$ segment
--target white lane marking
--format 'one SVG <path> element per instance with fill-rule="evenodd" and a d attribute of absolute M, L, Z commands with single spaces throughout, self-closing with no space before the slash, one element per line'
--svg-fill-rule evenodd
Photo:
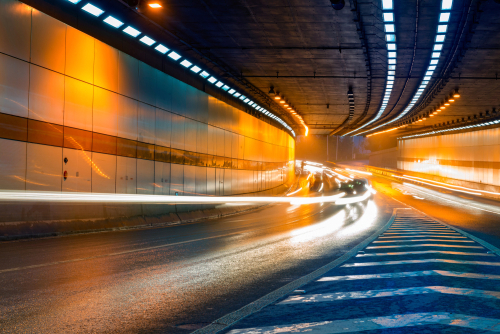
<path fill-rule="evenodd" d="M 439 234 L 446 235 L 462 235 L 457 232 L 426 232 L 421 231 L 417 232 L 386 232 L 382 235 L 411 235 L 420 234 L 437 235 L 441 235 Z"/>
<path fill-rule="evenodd" d="M 438 236 L 420 235 L 411 235 L 409 236 L 382 236 L 378 238 L 381 239 L 387 239 L 406 238 L 440 238 L 459 239 L 467 239 L 467 237 L 463 236 L 454 236 L 442 235 Z"/>
<path fill-rule="evenodd" d="M 443 237 L 441 236 L 437 237 L 434 237 L 434 239 L 420 239 L 410 240 L 406 239 L 400 240 L 389 240 L 373 241 L 373 243 L 388 243 L 407 242 L 420 242 L 424 241 L 439 242 L 458 243 L 462 242 L 470 243 L 474 243 L 474 241 L 470 240 L 455 240 L 437 239 Z M 428 238 L 428 236 L 425 237 Z M 400 238 L 402 237 L 397 237 Z"/>
<path fill-rule="evenodd" d="M 369 262 L 362 262 L 347 264 L 342 265 L 341 267 L 353 267 L 372 266 L 395 265 L 413 264 L 430 263 L 451 263 L 456 264 L 477 265 L 500 266 L 500 262 L 473 261 L 458 260 L 444 259 L 422 259 L 420 260 L 411 260 L 391 261 Z"/>
<path fill-rule="evenodd" d="M 447 251 L 433 250 L 431 251 L 422 251 L 404 252 L 400 252 L 378 253 L 371 253 L 359 254 L 355 256 L 358 257 L 362 257 L 385 256 L 394 256 L 407 255 L 430 254 L 444 254 L 455 255 L 478 256 L 496 256 L 495 254 L 481 253 L 458 252 L 456 251 Z"/>
<path fill-rule="evenodd" d="M 341 320 L 291 324 L 251 328 L 237 329 L 231 330 L 228 334 L 267 334 L 290 333 L 339 334 L 373 330 L 430 325 L 436 324 L 495 332 L 500 332 L 500 319 L 488 318 L 443 312 L 438 312 L 434 313 L 419 313 L 395 315 L 379 317 L 370 317 Z"/>
<path fill-rule="evenodd" d="M 371 249 L 392 248 L 401 248 L 422 247 L 439 247 L 458 248 L 469 248 L 484 249 L 483 247 L 479 246 L 465 246 L 461 245 L 443 244 L 413 244 L 411 245 L 405 244 L 401 245 L 390 245 L 374 246 L 366 247 L 366 249 Z"/>
<path fill-rule="evenodd" d="M 437 229 L 441 230 L 446 229 L 450 230 L 449 228 L 445 228 L 437 226 L 393 226 L 389 229 L 415 229 L 419 230 L 426 229 L 426 230 L 433 229 Z"/>
<path fill-rule="evenodd" d="M 359 291 L 337 292 L 317 294 L 295 295 L 290 296 L 286 299 L 278 304 L 292 304 L 301 303 L 326 302 L 342 300 L 375 298 L 411 295 L 417 295 L 435 293 L 458 295 L 464 295 L 470 297 L 488 298 L 495 299 L 500 299 L 500 291 L 492 291 L 442 286 L 426 286 L 422 287 L 402 288 Z"/>
<path fill-rule="evenodd" d="M 405 228 L 401 227 L 392 227 L 387 230 L 393 230 L 416 231 L 423 231 L 421 230 L 430 231 L 441 231 L 445 230 L 450 231 L 454 231 L 448 228 L 438 228 L 432 227 L 434 228 L 422 227 L 409 227 Z"/>
<path fill-rule="evenodd" d="M 374 279 L 378 279 L 411 277 L 426 276 L 438 275 L 442 276 L 462 278 L 479 279 L 483 279 L 500 280 L 500 275 L 495 275 L 483 274 L 460 272 L 453 271 L 431 270 L 426 271 L 401 272 L 391 273 L 376 274 L 362 275 L 356 275 L 338 276 L 324 277 L 318 280 L 322 282 L 331 281 L 342 281 L 357 280 Z"/>

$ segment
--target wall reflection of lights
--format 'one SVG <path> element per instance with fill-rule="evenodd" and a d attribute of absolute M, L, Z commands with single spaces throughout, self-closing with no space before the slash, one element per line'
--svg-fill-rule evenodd
<path fill-rule="evenodd" d="M 299 191 L 303 189 L 301 188 L 299 188 L 299 189 L 293 192 L 286 195 L 286 196 L 290 196 L 295 194 L 299 192 Z"/>

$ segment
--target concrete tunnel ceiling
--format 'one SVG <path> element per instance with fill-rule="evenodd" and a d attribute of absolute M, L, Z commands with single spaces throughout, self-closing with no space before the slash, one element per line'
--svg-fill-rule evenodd
<path fill-rule="evenodd" d="M 148 0 L 127 0 L 130 11 L 138 11 L 135 20 L 149 20 L 176 36 L 177 48 L 186 56 L 214 69 L 213 64 L 218 63 L 218 75 L 270 110 L 280 110 L 280 116 L 299 134 L 304 134 L 304 129 L 292 114 L 273 100 L 274 95 L 269 93 L 272 86 L 304 120 L 312 134 L 369 135 L 406 125 L 389 134 L 400 136 L 453 125 L 457 119 L 480 118 L 480 113 L 494 115 L 493 108 L 498 108 L 498 99 L 494 93 L 498 86 L 496 66 L 500 58 L 498 37 L 500 5 L 495 1 L 461 0 L 444 0 L 452 4 L 448 25 L 438 63 L 425 89 L 418 93 L 419 88 L 427 72 L 436 39 L 437 28 L 444 1 L 427 0 L 392 1 L 397 49 L 395 78 L 389 99 L 384 103 L 390 60 L 384 25 L 382 0 L 366 1 L 346 0 L 344 9 L 335 11 L 330 0 L 239 0 L 212 1 L 204 0 L 157 0 L 162 8 L 150 9 Z M 446 110 L 433 117 L 427 115 L 458 88 L 462 97 Z M 125 2 L 114 0 L 106 5 L 123 7 Z M 242 81 L 249 83 L 252 89 L 246 91 Z M 409 105 L 417 93 L 419 97 L 413 105 Z M 422 117 L 427 119 L 422 122 L 413 122 Z M 348 92 L 351 88 L 353 98 L 349 99 Z"/>

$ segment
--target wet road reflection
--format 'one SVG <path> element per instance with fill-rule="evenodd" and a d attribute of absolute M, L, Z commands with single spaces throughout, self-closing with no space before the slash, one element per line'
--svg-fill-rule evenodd
<path fill-rule="evenodd" d="M 271 205 L 249 213 L 191 224 L 155 229 L 116 232 L 37 240 L 0 243 L 0 323 L 3 332 L 37 332 L 41 333 L 84 332 L 123 332 L 153 331 L 173 333 L 186 333 L 237 309 L 285 284 L 310 272 L 340 256 L 388 221 L 397 202 L 388 202 L 376 197 L 365 202 L 343 206 L 333 206 L 329 204 L 296 205 L 282 204 Z"/>

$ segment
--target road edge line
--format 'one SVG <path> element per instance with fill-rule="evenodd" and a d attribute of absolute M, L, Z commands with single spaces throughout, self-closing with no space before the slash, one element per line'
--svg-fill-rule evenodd
<path fill-rule="evenodd" d="M 209 325 L 197 330 L 193 331 L 192 334 L 215 334 L 225 329 L 246 317 L 255 313 L 279 299 L 291 293 L 295 290 L 321 276 L 345 262 L 357 254 L 359 250 L 364 248 L 388 229 L 394 221 L 398 210 L 406 210 L 410 208 L 393 208 L 393 214 L 386 224 L 363 241 L 354 247 L 349 251 L 337 259 L 323 266 L 308 274 L 289 283 L 282 287 L 277 289 L 231 313 L 225 315 L 218 319 L 213 321 Z"/>

